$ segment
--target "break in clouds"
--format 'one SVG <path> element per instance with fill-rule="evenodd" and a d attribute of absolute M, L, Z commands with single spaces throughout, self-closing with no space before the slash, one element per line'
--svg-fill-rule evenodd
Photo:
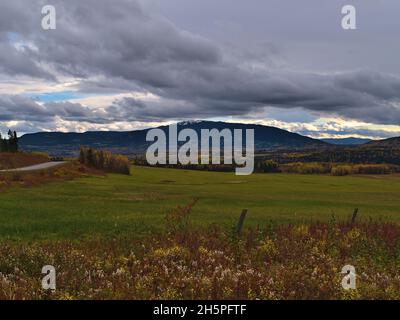
<path fill-rule="evenodd" d="M 302 113 L 314 118 L 338 118 L 342 123 L 353 121 L 381 126 L 377 131 L 361 128 L 371 136 L 386 136 L 385 125 L 396 126 L 400 123 L 400 68 L 390 68 L 397 63 L 398 48 L 392 44 L 397 38 L 399 24 L 387 28 L 392 22 L 385 22 L 387 33 L 380 34 L 380 26 L 373 18 L 371 9 L 377 4 L 359 2 L 358 31 L 345 31 L 340 29 L 340 9 L 343 1 L 333 1 L 328 5 L 315 0 L 294 1 L 255 1 L 246 5 L 253 8 L 254 21 L 248 16 L 244 1 L 236 6 L 229 1 L 209 2 L 152 0 L 142 4 L 135 0 L 93 0 L 77 1 L 3 0 L 0 4 L 0 84 L 0 127 L 14 126 L 25 132 L 30 131 L 65 129 L 73 131 L 96 127 L 124 129 L 119 123 L 135 123 L 139 126 L 148 123 L 189 119 L 253 119 L 269 121 L 268 110 L 272 108 L 285 112 L 292 110 L 288 123 L 302 124 Z M 47 4 L 55 5 L 57 12 L 57 30 L 44 31 L 41 27 L 41 7 Z M 313 7 L 315 12 L 328 17 L 307 17 L 306 5 Z M 386 0 L 389 12 L 400 8 L 396 1 Z M 60 93 L 73 92 L 71 96 L 59 98 Z M 265 20 L 258 12 L 265 10 Z M 346 133 L 356 132 L 348 127 Z M 41 94 L 46 94 L 47 99 L 41 99 Z"/>

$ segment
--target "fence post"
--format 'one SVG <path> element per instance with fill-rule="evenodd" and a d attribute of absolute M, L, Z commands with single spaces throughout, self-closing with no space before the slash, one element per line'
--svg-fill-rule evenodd
<path fill-rule="evenodd" d="M 236 230 L 237 235 L 239 236 L 241 232 L 243 225 L 244 221 L 248 211 L 247 209 L 243 209 L 238 222 Z"/>
<path fill-rule="evenodd" d="M 351 221 L 351 226 L 353 227 L 355 223 L 355 222 L 358 212 L 358 210 L 360 209 L 356 208 L 353 213 Z"/>

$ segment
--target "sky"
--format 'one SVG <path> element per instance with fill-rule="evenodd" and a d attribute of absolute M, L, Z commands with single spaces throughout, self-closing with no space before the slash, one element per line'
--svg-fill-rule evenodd
<path fill-rule="evenodd" d="M 400 42 L 398 38 L 400 27 L 399 0 L 256 0 L 241 1 L 227 0 L 1 0 L 0 5 L 0 132 L 7 132 L 9 128 L 20 133 L 47 131 L 82 132 L 92 130 L 134 130 L 181 121 L 207 119 L 270 125 L 316 138 L 365 137 L 374 139 L 400 136 Z M 345 4 L 356 7 L 357 30 L 342 29 L 342 8 Z M 56 10 L 56 30 L 42 29 L 43 5 L 53 5 Z"/>

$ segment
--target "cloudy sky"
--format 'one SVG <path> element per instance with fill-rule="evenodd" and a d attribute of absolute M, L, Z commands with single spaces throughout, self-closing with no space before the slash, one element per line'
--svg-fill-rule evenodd
<path fill-rule="evenodd" d="M 245 1 L 217 0 L 0 0 L 0 131 L 5 132 L 8 127 L 21 133 L 43 131 L 131 130 L 184 120 L 203 119 L 248 122 L 271 125 L 314 137 L 344 137 L 351 136 L 381 138 L 400 135 L 400 20 L 398 16 L 400 5 L 399 0 L 251 0 Z M 357 8 L 357 30 L 344 30 L 341 26 L 341 8 L 349 3 Z M 41 8 L 49 4 L 56 8 L 57 30 L 43 30 Z"/>

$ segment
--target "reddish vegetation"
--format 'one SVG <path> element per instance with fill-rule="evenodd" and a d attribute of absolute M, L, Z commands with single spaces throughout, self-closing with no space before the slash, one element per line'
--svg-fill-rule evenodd
<path fill-rule="evenodd" d="M 194 202 L 187 206 L 178 208 L 176 212 L 167 214 L 167 225 L 174 224 L 178 226 L 163 234 L 134 239 L 120 238 L 105 238 L 72 242 L 68 241 L 45 243 L 37 243 L 30 245 L 14 243 L 5 244 L 0 247 L 0 299 L 400 299 L 400 228 L 399 224 L 368 221 L 352 225 L 348 223 L 318 223 L 307 225 L 288 225 L 259 229 L 248 229 L 239 237 L 235 231 L 230 232 L 213 226 L 205 230 L 193 230 L 186 221 Z M 41 267 L 49 264 L 55 267 L 57 275 L 57 289 L 53 292 L 41 290 Z M 345 265 L 353 265 L 356 270 L 356 289 L 345 290 L 341 285 L 344 275 L 340 272 Z"/>
<path fill-rule="evenodd" d="M 45 154 L 35 153 L 30 154 L 21 152 L 15 153 L 11 153 L 5 152 L 0 154 L 0 170 L 17 168 L 29 166 L 47 162 L 49 161 L 49 157 Z"/>

